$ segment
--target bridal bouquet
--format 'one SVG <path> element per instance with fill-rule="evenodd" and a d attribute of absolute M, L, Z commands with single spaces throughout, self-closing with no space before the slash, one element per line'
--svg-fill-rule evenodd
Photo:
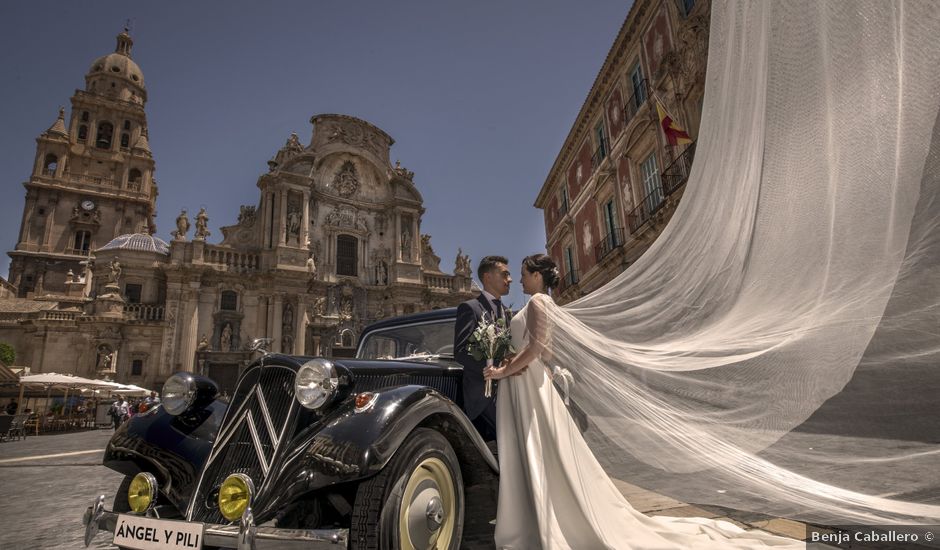
<path fill-rule="evenodd" d="M 469 338 L 466 351 L 477 361 L 486 360 L 486 367 L 492 367 L 494 363 L 498 364 L 506 355 L 515 353 L 511 340 L 510 332 L 505 319 L 501 317 L 495 321 L 491 320 L 485 312 L 483 317 Z M 485 381 L 484 397 L 492 397 L 492 380 Z"/>

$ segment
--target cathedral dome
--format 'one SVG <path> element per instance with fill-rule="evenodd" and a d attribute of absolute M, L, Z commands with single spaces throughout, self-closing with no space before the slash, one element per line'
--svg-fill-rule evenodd
<path fill-rule="evenodd" d="M 126 30 L 117 36 L 117 44 L 116 51 L 96 59 L 92 64 L 85 78 L 97 76 L 107 76 L 118 77 L 128 81 L 129 83 L 142 89 L 144 88 L 144 78 L 140 67 L 131 59 L 130 54 L 133 42 Z"/>
<path fill-rule="evenodd" d="M 163 255 L 169 255 L 169 246 L 166 242 L 159 238 L 145 233 L 132 233 L 118 236 L 102 247 L 97 251 L 112 250 L 127 250 L 156 253 Z"/>

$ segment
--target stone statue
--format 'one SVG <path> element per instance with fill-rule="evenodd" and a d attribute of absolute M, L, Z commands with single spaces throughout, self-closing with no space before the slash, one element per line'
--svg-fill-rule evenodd
<path fill-rule="evenodd" d="M 289 235 L 294 236 L 299 236 L 301 223 L 301 214 L 298 209 L 293 209 L 288 212 L 287 217 L 287 231 Z"/>
<path fill-rule="evenodd" d="M 176 240 L 185 241 L 187 232 L 188 232 L 190 226 L 187 215 L 186 209 L 183 209 L 176 220 L 176 224 L 177 230 L 172 232 L 173 235 Z"/>
<path fill-rule="evenodd" d="M 292 308 L 290 304 L 286 304 L 283 310 L 282 323 L 283 327 L 288 328 L 293 328 L 293 313 Z"/>
<path fill-rule="evenodd" d="M 209 342 L 208 342 L 206 334 L 204 333 L 201 338 L 199 343 L 197 346 L 197 351 L 207 351 L 209 348 Z"/>
<path fill-rule="evenodd" d="M 226 323 L 221 333 L 220 342 L 220 347 L 221 351 L 231 351 L 232 343 L 232 337 L 233 331 L 230 323 Z"/>
<path fill-rule="evenodd" d="M 401 237 L 401 244 L 402 256 L 404 259 L 411 260 L 411 235 L 409 230 L 406 226 L 403 230 Z"/>
<path fill-rule="evenodd" d="M 107 345 L 103 345 L 99 350 L 99 359 L 97 367 L 98 370 L 110 370 L 111 367 L 113 354 L 110 349 Z"/>
<path fill-rule="evenodd" d="M 208 217 L 205 208 L 201 208 L 195 219 L 195 225 L 196 227 L 194 235 L 194 239 L 200 240 L 204 240 L 211 234 L 207 228 Z"/>
<path fill-rule="evenodd" d="M 455 268 L 454 273 L 458 275 L 464 275 L 469 276 L 472 270 L 471 268 L 469 256 L 462 253 L 462 248 L 459 248 L 457 256 L 455 262 Z"/>
<path fill-rule="evenodd" d="M 122 273 L 122 269 L 120 264 L 117 258 L 115 258 L 110 262 L 109 284 L 117 284 Z"/>
<path fill-rule="evenodd" d="M 317 269 L 316 264 L 312 251 L 306 262 L 306 267 L 307 271 L 311 278 L 315 278 L 317 274 Z"/>

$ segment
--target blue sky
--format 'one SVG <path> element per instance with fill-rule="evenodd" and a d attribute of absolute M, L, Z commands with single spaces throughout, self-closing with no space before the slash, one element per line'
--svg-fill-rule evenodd
<path fill-rule="evenodd" d="M 25 198 L 22 183 L 28 178 L 35 153 L 35 137 L 53 123 L 59 106 L 69 107 L 69 99 L 95 58 L 115 50 L 115 36 L 130 18 L 134 59 L 143 71 L 148 92 L 147 115 L 159 186 L 157 234 L 167 240 L 179 209 L 208 208 L 212 243 L 220 239 L 219 227 L 236 222 L 240 204 L 257 204 L 256 178 L 267 170 L 266 163 L 293 131 L 309 143 L 312 114 L 343 113 L 366 119 L 396 139 L 390 157 L 416 173 L 415 181 L 426 202 L 422 231 L 429 234 L 444 271 L 451 272 L 458 246 L 470 255 L 474 266 L 486 254 L 508 255 L 515 279 L 508 303 L 523 304 L 517 273 L 522 256 L 544 250 L 545 240 L 541 212 L 531 206 L 629 9 L 630 0 L 457 2 L 428 1 L 182 2 L 5 2 L 0 5 L 0 69 L 3 75 L 0 144 L 0 172 L 4 193 L 0 206 L 0 229 L 3 251 L 15 247 Z M 7 274 L 9 258 L 4 255 L 0 273 Z"/>

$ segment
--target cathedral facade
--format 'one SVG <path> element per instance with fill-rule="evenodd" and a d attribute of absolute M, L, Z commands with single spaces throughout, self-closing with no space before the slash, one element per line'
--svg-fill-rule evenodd
<path fill-rule="evenodd" d="M 293 133 L 258 179 L 259 203 L 241 206 L 237 224 L 220 228 L 221 242 L 212 245 L 208 211 L 180 212 L 169 243 L 155 236 L 157 184 L 153 177 L 155 163 L 148 143 L 143 74 L 131 58 L 132 38 L 125 32 L 117 36 L 117 51 L 93 61 L 84 90 L 75 91 L 68 123 L 63 109 L 52 126 L 37 139 L 37 153 L 29 181 L 19 239 L 11 255 L 10 275 L 0 290 L 0 340 L 14 345 L 18 365 L 30 366 L 31 372 L 65 372 L 158 388 L 174 371 L 202 371 L 229 388 L 252 357 L 247 345 L 255 338 L 270 338 L 270 351 L 297 354 L 347 356 L 354 354 L 359 334 L 367 324 L 391 316 L 455 305 L 478 292 L 471 279 L 470 259 L 458 251 L 453 273 L 444 273 L 421 224 L 424 206 L 412 172 L 389 160 L 393 138 L 370 123 L 351 116 L 328 114 L 311 117 L 313 129 L 308 145 Z"/>

